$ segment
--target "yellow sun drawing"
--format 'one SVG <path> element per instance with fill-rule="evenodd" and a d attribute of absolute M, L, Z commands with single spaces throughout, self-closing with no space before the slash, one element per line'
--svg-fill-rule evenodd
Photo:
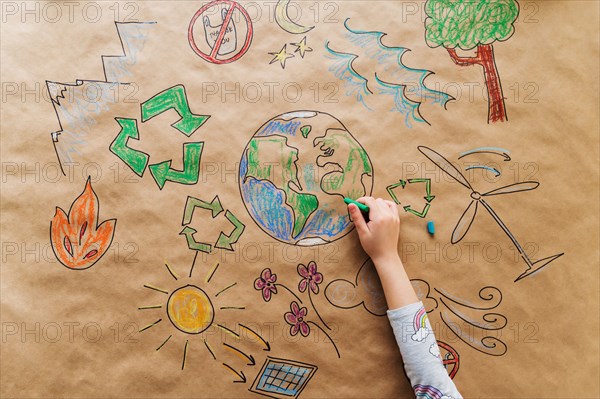
<path fill-rule="evenodd" d="M 151 285 L 145 284 L 145 288 L 168 295 L 165 302 L 159 305 L 141 306 L 137 310 L 158 310 L 166 313 L 166 317 L 177 330 L 188 335 L 195 336 L 199 335 L 213 325 L 237 339 L 240 335 L 214 320 L 218 315 L 213 302 L 222 299 L 221 295 L 238 284 L 234 282 L 210 295 L 206 292 L 213 292 L 213 289 L 209 289 L 209 285 L 219 266 L 218 262 L 209 268 L 201 288 L 197 281 L 192 281 L 188 284 L 180 285 L 171 291 Z M 166 260 L 164 264 L 169 274 L 176 282 L 180 283 L 180 278 Z M 182 369 L 184 369 L 191 337 L 185 340 L 183 351 Z M 212 357 L 216 360 L 215 352 L 205 338 L 199 337 L 203 344 Z M 216 307 L 220 310 L 244 310 L 246 306 L 229 306 L 223 305 Z M 163 321 L 162 317 L 152 323 L 140 329 L 140 333 L 149 329 Z M 192 280 L 192 275 L 198 255 L 196 254 L 189 271 L 188 280 Z M 170 334 L 156 349 L 157 352 L 170 341 L 174 334 Z"/>
<path fill-rule="evenodd" d="M 199 287 L 192 285 L 187 285 L 176 290 L 171 294 L 167 302 L 167 314 L 170 320 L 175 327 L 184 332 L 190 334 L 198 334 L 204 331 L 211 325 L 214 319 L 214 309 L 212 303 L 206 293 Z"/>

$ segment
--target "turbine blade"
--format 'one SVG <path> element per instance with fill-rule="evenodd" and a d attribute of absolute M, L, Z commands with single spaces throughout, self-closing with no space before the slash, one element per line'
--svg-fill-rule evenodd
<path fill-rule="evenodd" d="M 520 182 L 498 188 L 482 194 L 484 196 L 488 196 L 499 195 L 518 192 L 525 191 L 534 190 L 539 186 L 540 182 L 530 181 Z"/>
<path fill-rule="evenodd" d="M 445 158 L 440 154 L 433 150 L 427 147 L 423 146 L 419 146 L 418 150 L 429 159 L 437 166 L 441 169 L 447 174 L 453 178 L 462 185 L 469 189 L 473 191 L 473 188 L 467 180 L 458 169 L 457 169 Z"/>
<path fill-rule="evenodd" d="M 457 224 L 452 234 L 451 241 L 452 244 L 455 244 L 461 241 L 469 230 L 473 222 L 477 212 L 478 204 L 476 200 L 472 200 L 471 202 L 462 215 Z"/>

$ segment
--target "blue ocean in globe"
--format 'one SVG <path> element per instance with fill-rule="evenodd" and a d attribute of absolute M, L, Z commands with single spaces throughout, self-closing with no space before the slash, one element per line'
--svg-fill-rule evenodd
<path fill-rule="evenodd" d="M 242 155 L 239 172 L 240 189 L 245 206 L 254 220 L 262 230 L 279 241 L 297 245 L 317 245 L 335 241 L 353 229 L 343 197 L 357 198 L 371 193 L 373 181 L 372 165 L 366 152 L 339 120 L 328 114 L 314 111 L 298 111 L 277 116 L 267 122 L 254 134 Z"/>

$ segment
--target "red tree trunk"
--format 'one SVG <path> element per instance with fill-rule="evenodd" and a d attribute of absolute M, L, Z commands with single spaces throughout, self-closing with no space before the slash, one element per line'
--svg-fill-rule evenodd
<path fill-rule="evenodd" d="M 493 45 L 478 45 L 475 57 L 459 57 L 454 49 L 447 49 L 453 61 L 458 65 L 462 66 L 481 65 L 483 69 L 488 96 L 488 123 L 500 122 L 507 121 L 507 117 L 502 88 L 494 57 Z"/>
<path fill-rule="evenodd" d="M 500 78 L 496 67 L 493 49 L 492 45 L 480 45 L 477 50 L 481 56 L 481 64 L 484 70 L 484 74 L 488 93 L 488 122 L 502 122 L 507 120 L 506 110 Z"/>

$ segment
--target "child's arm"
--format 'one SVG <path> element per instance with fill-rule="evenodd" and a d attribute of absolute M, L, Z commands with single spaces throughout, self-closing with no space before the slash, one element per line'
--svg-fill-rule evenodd
<path fill-rule="evenodd" d="M 379 275 L 388 306 L 388 316 L 403 358 L 406 373 L 417 396 L 428 393 L 431 397 L 448 398 L 462 398 L 446 371 L 439 354 L 439 348 L 422 304 L 417 297 L 397 251 L 400 222 L 397 207 L 393 202 L 368 197 L 357 199 L 370 207 L 368 223 L 356 205 L 349 204 L 349 212 L 354 222 L 363 248 L 371 258 Z"/>

